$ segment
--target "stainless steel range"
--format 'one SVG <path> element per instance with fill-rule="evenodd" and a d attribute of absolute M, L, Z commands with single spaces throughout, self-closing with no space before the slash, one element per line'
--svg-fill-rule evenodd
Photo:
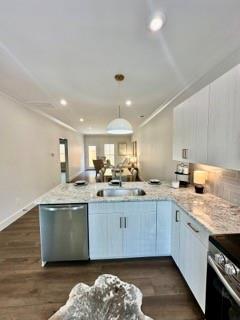
<path fill-rule="evenodd" d="M 208 261 L 207 283 L 206 306 L 206 320 L 240 320 L 240 234 L 233 234 L 231 235 L 219 235 L 210 237 Z"/>

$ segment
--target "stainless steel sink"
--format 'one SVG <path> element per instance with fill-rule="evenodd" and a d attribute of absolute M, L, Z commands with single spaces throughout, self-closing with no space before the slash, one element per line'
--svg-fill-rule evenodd
<path fill-rule="evenodd" d="M 112 189 L 108 188 L 110 189 L 102 189 L 97 192 L 97 196 L 102 197 L 114 197 L 131 196 L 142 196 L 146 195 L 145 191 L 143 189 L 137 188 L 120 188 Z"/>

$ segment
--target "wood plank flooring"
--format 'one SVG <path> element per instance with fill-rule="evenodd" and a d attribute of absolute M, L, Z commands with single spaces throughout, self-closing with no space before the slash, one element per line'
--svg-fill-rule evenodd
<path fill-rule="evenodd" d="M 0 233 L 0 320 L 47 320 L 59 307 L 64 304 L 72 287 L 79 282 L 84 282 L 91 285 L 98 276 L 104 273 L 110 273 L 118 276 L 123 280 L 134 284 L 140 288 L 143 294 L 143 312 L 156 320 L 198 320 L 202 319 L 200 310 L 176 267 L 170 258 L 151 260 L 114 261 L 82 263 L 63 263 L 51 264 L 44 268 L 40 267 L 39 227 L 37 207 Z"/>

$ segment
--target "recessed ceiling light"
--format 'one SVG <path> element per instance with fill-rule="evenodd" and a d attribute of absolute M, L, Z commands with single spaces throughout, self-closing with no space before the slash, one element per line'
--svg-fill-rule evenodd
<path fill-rule="evenodd" d="M 61 99 L 60 102 L 61 105 L 66 106 L 67 105 L 67 101 L 65 99 Z"/>
<path fill-rule="evenodd" d="M 125 102 L 127 106 L 131 106 L 132 105 L 132 101 L 130 100 L 126 100 L 126 102 Z"/>
<path fill-rule="evenodd" d="M 155 32 L 160 30 L 163 26 L 165 22 L 165 16 L 162 14 L 160 14 L 154 17 L 153 18 L 150 23 L 149 27 L 151 31 Z"/>
<path fill-rule="evenodd" d="M 80 122 L 84 122 L 84 119 L 82 118 L 80 118 Z"/>

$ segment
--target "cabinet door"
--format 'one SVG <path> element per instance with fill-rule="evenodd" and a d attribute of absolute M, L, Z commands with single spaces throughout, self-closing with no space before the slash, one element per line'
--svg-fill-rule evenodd
<path fill-rule="evenodd" d="M 169 201 L 159 201 L 157 204 L 157 249 L 156 254 L 159 256 L 170 256 L 171 254 L 171 221 L 172 207 L 172 203 Z"/>
<path fill-rule="evenodd" d="M 206 163 L 207 161 L 207 143 L 208 117 L 209 95 L 209 85 L 192 96 L 174 109 L 173 132 L 173 159 L 178 161 Z M 184 153 L 183 150 L 187 150 Z"/>
<path fill-rule="evenodd" d="M 192 96 L 189 100 L 188 106 L 187 107 L 187 111 L 189 119 L 187 131 L 188 131 L 187 145 L 189 149 L 187 155 L 189 162 L 196 163 L 207 163 L 207 151 L 208 119 L 209 97 L 209 85 Z"/>
<path fill-rule="evenodd" d="M 189 136 L 189 131 L 191 124 L 190 115 L 188 109 L 189 111 L 189 100 L 190 99 L 186 100 L 174 109 L 173 114 L 173 159 L 179 161 L 187 161 L 187 153 L 185 157 L 183 151 L 189 149 L 189 145 L 190 139 L 189 141 L 190 134 Z"/>
<path fill-rule="evenodd" d="M 183 127 L 184 115 L 183 110 L 184 106 L 183 103 L 178 106 L 174 108 L 173 113 L 173 160 L 182 161 L 182 151 L 184 143 L 184 137 Z"/>
<path fill-rule="evenodd" d="M 191 235 L 190 231 L 185 224 L 181 221 L 180 224 L 180 235 L 179 254 L 179 265 L 178 265 L 181 272 L 188 284 L 190 283 L 191 272 L 190 271 L 190 267 L 192 263 L 192 259 L 191 255 L 192 249 L 191 250 L 192 242 L 191 244 L 192 239 L 192 235 Z"/>
<path fill-rule="evenodd" d="M 98 259 L 121 258 L 123 255 L 123 229 L 121 225 L 121 219 L 124 214 L 116 213 L 98 213 L 94 214 L 89 214 L 89 237 L 90 259 Z"/>
<path fill-rule="evenodd" d="M 192 263 L 191 274 L 192 272 L 191 278 L 190 287 L 203 312 L 205 312 L 206 287 L 207 267 L 207 248 L 195 237 L 194 236 L 192 243 L 192 252 L 191 250 L 192 260 L 191 258 Z"/>
<path fill-rule="evenodd" d="M 180 211 L 178 207 L 174 205 L 173 206 L 172 211 L 172 215 L 171 234 L 171 254 L 176 264 L 179 266 L 179 259 L 180 241 Z"/>
<path fill-rule="evenodd" d="M 180 226 L 180 260 L 179 267 L 187 283 L 203 311 L 205 313 L 205 306 L 206 284 L 207 262 L 207 249 L 202 243 L 195 235 L 195 231 L 193 230 L 187 225 L 181 221 Z"/>
<path fill-rule="evenodd" d="M 240 66 L 237 66 L 219 78 L 210 85 L 210 95 L 209 118 L 208 152 L 208 162 L 209 164 L 227 168 L 239 170 L 240 168 L 240 124 L 239 126 L 240 118 Z"/>
<path fill-rule="evenodd" d="M 123 249 L 125 257 L 133 257 L 156 256 L 156 202 L 132 202 L 126 204 L 125 215 L 123 239 L 124 246 Z"/>

